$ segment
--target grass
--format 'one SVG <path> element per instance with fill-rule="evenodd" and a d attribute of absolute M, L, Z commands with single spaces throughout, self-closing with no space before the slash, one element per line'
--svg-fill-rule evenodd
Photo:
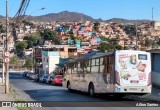
<path fill-rule="evenodd" d="M 18 98 L 19 94 L 17 93 L 16 92 L 14 89 L 10 87 L 10 92 L 16 102 L 26 102 L 23 100 Z M 33 110 L 29 107 L 17 107 L 18 110 Z"/>
<path fill-rule="evenodd" d="M 25 107 L 18 107 L 17 106 L 18 110 L 31 110 L 31 108 Z"/>

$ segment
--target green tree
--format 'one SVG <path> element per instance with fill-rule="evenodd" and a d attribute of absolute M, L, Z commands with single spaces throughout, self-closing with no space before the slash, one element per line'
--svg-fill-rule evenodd
<path fill-rule="evenodd" d="M 42 33 L 41 31 L 41 36 L 43 36 L 45 40 L 51 40 L 56 44 L 60 44 L 60 40 L 57 33 L 58 32 L 52 31 L 49 29 L 45 29 Z"/>
<path fill-rule="evenodd" d="M 26 25 L 32 26 L 35 25 L 31 22 L 24 20 L 21 22 L 24 23 Z"/>
<path fill-rule="evenodd" d="M 110 42 L 111 39 L 109 38 L 103 37 L 105 36 L 100 36 L 101 40 L 104 41 Z"/>
<path fill-rule="evenodd" d="M 30 48 L 34 46 L 36 46 L 40 43 L 37 41 L 39 41 L 41 34 L 40 36 L 40 32 L 35 32 L 37 33 L 33 33 L 27 36 L 25 36 L 23 40 L 27 40 L 26 41 L 28 45 L 27 49 L 28 48 Z"/>
<path fill-rule="evenodd" d="M 2 67 L 2 62 L 4 61 L 0 60 L 0 67 Z"/>
<path fill-rule="evenodd" d="M 146 38 L 145 41 L 145 46 L 148 47 L 152 47 L 152 48 L 156 45 L 155 40 L 153 40 Z"/>
<path fill-rule="evenodd" d="M 120 50 L 124 48 L 120 45 L 115 45 L 115 49 Z"/>
<path fill-rule="evenodd" d="M 111 51 L 115 49 L 114 45 L 107 43 L 101 43 L 99 46 L 99 50 L 102 52 Z"/>
<path fill-rule="evenodd" d="M 116 49 L 119 50 L 121 50 L 123 47 L 117 44 L 115 45 L 108 43 L 101 43 L 99 47 L 100 52 L 112 51 Z"/>
<path fill-rule="evenodd" d="M 0 33 L 4 33 L 5 31 L 3 26 L 1 24 L 0 26 Z"/>
<path fill-rule="evenodd" d="M 10 58 L 10 63 L 14 68 L 17 64 L 18 66 L 18 57 L 16 56 L 14 56 Z"/>
<path fill-rule="evenodd" d="M 118 45 L 118 39 L 114 38 L 112 38 L 112 40 L 111 38 L 109 42 L 113 44 L 114 45 Z"/>
<path fill-rule="evenodd" d="M 30 70 L 32 70 L 33 66 L 33 60 L 32 59 L 28 59 L 27 61 L 26 59 L 25 67 L 26 67 Z"/>
<path fill-rule="evenodd" d="M 16 50 L 22 50 L 22 51 L 27 48 L 28 44 L 24 41 L 20 41 L 15 44 Z"/>
<path fill-rule="evenodd" d="M 27 44 L 27 48 L 31 48 L 31 47 L 39 45 L 38 44 L 38 39 L 36 37 L 32 36 L 27 36 L 23 39 L 26 40 Z"/>

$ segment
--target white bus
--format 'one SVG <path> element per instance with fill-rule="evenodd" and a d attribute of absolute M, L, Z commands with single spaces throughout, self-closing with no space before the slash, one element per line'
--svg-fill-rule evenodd
<path fill-rule="evenodd" d="M 84 92 L 88 92 L 90 96 L 93 96 L 98 93 L 111 93 L 116 95 L 117 94 L 142 94 L 151 93 L 151 59 L 150 53 L 142 51 L 128 50 L 117 50 L 117 51 L 94 55 L 90 57 L 83 58 L 68 62 L 65 63 L 65 67 L 66 69 L 63 80 L 63 87 L 69 88 L 67 89 L 70 90 L 76 90 Z"/>

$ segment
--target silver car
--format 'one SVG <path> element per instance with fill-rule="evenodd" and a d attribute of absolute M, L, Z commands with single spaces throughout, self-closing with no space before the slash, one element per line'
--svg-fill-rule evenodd
<path fill-rule="evenodd" d="M 40 77 L 40 78 L 39 82 L 43 83 L 47 81 L 48 77 L 49 76 L 44 76 Z"/>

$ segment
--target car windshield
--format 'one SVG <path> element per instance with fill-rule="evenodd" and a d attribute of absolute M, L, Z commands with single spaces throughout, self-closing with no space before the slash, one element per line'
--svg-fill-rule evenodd
<path fill-rule="evenodd" d="M 56 76 L 56 78 L 62 78 L 62 76 Z"/>
<path fill-rule="evenodd" d="M 44 78 L 48 78 L 48 76 L 44 76 Z"/>
<path fill-rule="evenodd" d="M 50 78 L 54 78 L 54 76 L 50 76 Z"/>

